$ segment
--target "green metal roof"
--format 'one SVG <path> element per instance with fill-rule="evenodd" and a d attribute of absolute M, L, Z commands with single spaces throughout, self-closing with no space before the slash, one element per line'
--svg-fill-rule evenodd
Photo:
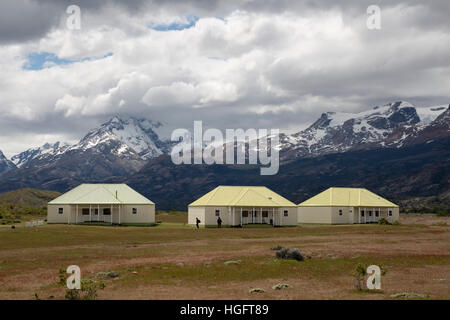
<path fill-rule="evenodd" d="M 397 207 L 399 206 L 364 188 L 330 188 L 299 204 L 299 206 L 304 207 L 312 206 L 312 207 L 335 206 L 369 207 Z"/>
<path fill-rule="evenodd" d="M 61 205 L 66 204 L 155 204 L 125 184 L 82 184 L 48 203 L 49 204 L 57 204 Z"/>
<path fill-rule="evenodd" d="M 295 207 L 295 204 L 264 186 L 219 186 L 189 205 L 190 207 L 215 206 L 228 206 L 251 207 Z"/>

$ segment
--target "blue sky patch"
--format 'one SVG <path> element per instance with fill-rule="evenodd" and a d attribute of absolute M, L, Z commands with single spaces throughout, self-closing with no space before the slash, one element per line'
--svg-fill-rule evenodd
<path fill-rule="evenodd" d="M 197 16 L 186 16 L 187 22 L 175 22 L 168 24 L 150 24 L 149 27 L 150 28 L 154 30 L 161 31 L 166 31 L 181 30 L 188 29 L 194 26 L 199 19 Z"/>
<path fill-rule="evenodd" d="M 113 55 L 111 52 L 101 57 L 86 57 L 86 58 L 71 60 L 73 59 L 62 59 L 53 53 L 45 52 L 34 52 L 27 55 L 28 62 L 23 65 L 22 69 L 27 70 L 39 70 L 50 67 L 56 65 L 66 65 L 77 62 L 90 61 L 96 60 L 108 57 Z"/>

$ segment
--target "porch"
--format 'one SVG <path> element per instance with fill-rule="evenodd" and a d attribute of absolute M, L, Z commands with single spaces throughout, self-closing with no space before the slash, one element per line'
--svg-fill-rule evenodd
<path fill-rule="evenodd" d="M 85 204 L 81 205 L 76 205 L 72 206 L 71 210 L 71 214 L 69 215 L 68 224 L 72 223 L 79 224 L 77 223 L 96 222 L 100 222 L 113 224 L 116 223 L 121 224 L 121 214 L 123 209 L 121 204 L 88 204 L 90 205 Z"/>
<path fill-rule="evenodd" d="M 394 208 L 376 208 L 358 207 L 356 211 L 358 216 L 355 223 L 363 224 L 368 223 L 377 223 L 383 218 L 392 223 L 393 221 L 393 216 Z"/>
<path fill-rule="evenodd" d="M 262 224 L 276 226 L 283 226 L 283 211 L 279 208 L 264 208 L 242 207 L 231 207 L 228 212 L 229 216 L 230 225 L 235 226 L 239 226 L 255 224 Z"/>

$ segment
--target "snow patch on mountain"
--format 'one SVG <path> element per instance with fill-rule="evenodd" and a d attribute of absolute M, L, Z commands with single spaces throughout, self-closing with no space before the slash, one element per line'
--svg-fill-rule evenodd
<path fill-rule="evenodd" d="M 448 106 L 449 105 L 439 105 L 441 106 L 425 107 L 416 108 L 417 113 L 419 116 L 421 120 L 421 124 L 426 125 L 430 124 L 432 122 L 436 119 L 443 113 L 447 110 Z"/>
<path fill-rule="evenodd" d="M 33 160 L 42 157 L 47 157 L 56 156 L 61 154 L 65 152 L 69 146 L 69 144 L 62 142 L 57 142 L 53 144 L 47 143 L 39 147 L 29 149 L 19 154 L 12 157 L 11 160 L 16 166 L 20 168 L 25 166 Z"/>
<path fill-rule="evenodd" d="M 1 150 L 0 151 L 0 174 L 1 174 L 16 168 L 16 167 L 12 161 L 8 160 Z"/>
<path fill-rule="evenodd" d="M 447 108 L 442 106 L 421 108 L 414 107 L 411 103 L 404 101 L 398 101 L 381 106 L 377 106 L 372 109 L 357 113 L 339 112 L 331 112 L 323 113 L 319 119 L 306 129 L 294 134 L 281 136 L 281 150 L 291 157 L 318 155 L 337 152 L 343 152 L 351 148 L 360 148 L 375 144 L 381 147 L 390 146 L 402 146 L 409 136 L 426 127 L 441 115 Z M 395 138 L 385 141 L 395 132 Z"/>
<path fill-rule="evenodd" d="M 137 119 L 132 117 L 126 118 L 115 116 L 107 122 L 103 124 L 98 128 L 92 130 L 78 143 L 70 147 L 69 150 L 75 150 L 80 149 L 84 151 L 95 148 L 102 144 L 109 143 L 115 141 L 121 144 L 115 151 L 118 155 L 122 155 L 135 152 L 144 160 L 153 158 L 167 152 L 168 147 L 168 143 L 159 139 L 158 134 L 154 131 L 161 127 L 161 123 L 152 121 L 145 119 Z"/>

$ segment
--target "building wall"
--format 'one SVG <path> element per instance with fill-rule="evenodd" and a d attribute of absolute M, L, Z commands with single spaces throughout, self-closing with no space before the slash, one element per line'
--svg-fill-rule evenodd
<path fill-rule="evenodd" d="M 147 205 L 122 205 L 120 213 L 120 223 L 155 223 L 155 204 L 149 204 Z M 119 209 L 116 207 L 113 212 L 113 219 L 114 223 L 119 223 Z M 133 215 L 133 208 L 137 208 L 137 213 Z"/>
<path fill-rule="evenodd" d="M 48 205 L 47 212 L 47 222 L 50 223 L 68 223 L 68 221 L 71 211 L 71 206 L 69 205 Z M 59 214 L 59 208 L 63 208 L 63 214 Z"/>
<path fill-rule="evenodd" d="M 188 224 L 195 225 L 195 218 L 198 217 L 201 221 L 200 226 L 217 226 L 217 221 L 216 210 L 219 210 L 219 214 L 222 220 L 222 225 L 225 226 L 230 225 L 239 226 L 241 223 L 241 208 L 235 208 L 234 213 L 234 220 L 233 217 L 233 208 L 223 207 L 206 207 L 188 207 Z M 285 226 L 293 226 L 297 225 L 297 207 L 290 207 L 288 208 L 280 208 L 281 216 L 281 224 Z M 280 225 L 280 215 L 275 213 L 275 225 Z M 272 210 L 269 208 L 269 218 L 272 218 Z M 288 217 L 284 216 L 284 210 L 288 211 Z M 258 215 L 260 215 L 260 208 L 254 208 L 258 210 Z M 247 208 L 243 210 L 251 211 L 251 208 Z"/>
<path fill-rule="evenodd" d="M 82 215 L 82 208 L 89 209 L 89 205 L 78 205 L 78 215 L 76 215 L 77 209 L 77 205 L 48 205 L 48 210 L 47 219 L 48 223 L 68 223 L 70 215 L 70 223 L 76 223 L 92 221 L 96 221 L 111 222 L 111 217 L 113 223 L 119 223 L 119 209 L 117 205 L 113 206 L 112 215 L 103 215 L 103 209 L 112 207 L 109 205 L 92 205 L 91 208 L 92 212 L 91 215 Z M 155 204 L 149 204 L 147 205 L 122 205 L 120 211 L 120 223 L 155 223 Z M 99 216 L 95 214 L 95 209 L 100 208 Z M 137 214 L 132 213 L 133 208 L 137 208 Z M 63 214 L 59 214 L 59 208 L 63 208 Z"/>
<path fill-rule="evenodd" d="M 332 216 L 331 207 L 298 207 L 297 211 L 298 213 L 298 223 L 307 223 L 328 224 L 332 224 Z"/>
<path fill-rule="evenodd" d="M 284 226 L 296 226 L 298 223 L 298 218 L 297 207 L 288 207 L 286 208 L 280 208 L 281 212 L 281 225 Z M 288 217 L 284 216 L 284 212 L 285 210 L 288 211 Z M 276 217 L 275 221 L 278 222 L 277 217 Z"/>
<path fill-rule="evenodd" d="M 298 219 L 299 223 L 312 223 L 335 224 L 352 224 L 362 222 L 360 223 L 371 222 L 376 222 L 380 219 L 385 218 L 391 223 L 399 220 L 399 208 L 372 208 L 344 207 L 339 207 L 298 207 Z M 359 210 L 365 210 L 365 220 L 363 216 L 359 221 Z M 393 212 L 391 217 L 387 216 L 390 209 Z M 372 217 L 369 218 L 368 213 L 370 209 L 372 212 Z M 379 217 L 375 217 L 375 211 L 379 211 Z M 338 214 L 341 209 L 342 211 L 342 215 Z"/>
<path fill-rule="evenodd" d="M 191 225 L 195 225 L 196 223 L 196 218 L 199 218 L 201 222 L 201 223 L 199 224 L 204 225 L 205 219 L 205 207 L 188 207 L 188 224 Z"/>
<path fill-rule="evenodd" d="M 355 212 L 354 214 L 355 208 L 353 207 L 331 207 L 331 224 L 352 224 L 358 220 L 355 221 Z M 340 210 L 342 210 L 342 215 L 339 214 Z"/>

